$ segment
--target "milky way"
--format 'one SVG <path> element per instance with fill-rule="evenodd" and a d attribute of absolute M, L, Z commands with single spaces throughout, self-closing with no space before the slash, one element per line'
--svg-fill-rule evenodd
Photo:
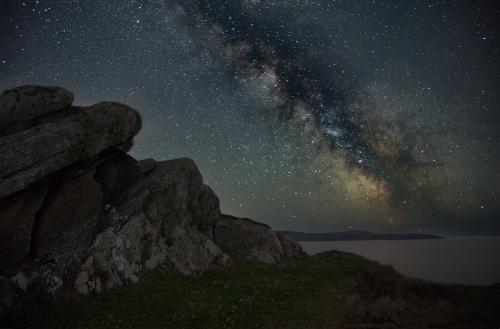
<path fill-rule="evenodd" d="M 377 230 L 494 233 L 499 230 L 498 169 L 498 115 L 500 71 L 496 62 L 499 54 L 498 8 L 485 2 L 478 6 L 456 2 L 422 1 L 367 3 L 363 1 L 204 1 L 200 0 L 154 1 L 98 1 L 91 3 L 76 1 L 1 2 L 0 17 L 7 27 L 1 32 L 0 85 L 3 89 L 21 83 L 59 84 L 76 91 L 77 102 L 90 103 L 104 99 L 119 100 L 135 106 L 143 115 L 145 127 L 132 152 L 138 157 L 170 158 L 184 155 L 196 159 L 205 178 L 220 196 L 223 210 L 237 215 L 253 217 L 279 228 L 310 230 L 360 228 Z"/>

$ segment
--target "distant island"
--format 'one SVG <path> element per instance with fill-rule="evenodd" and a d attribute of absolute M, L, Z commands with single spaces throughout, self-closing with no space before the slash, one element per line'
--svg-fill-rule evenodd
<path fill-rule="evenodd" d="M 428 234 L 405 233 L 400 234 L 378 233 L 369 232 L 357 230 L 350 230 L 352 231 L 323 233 L 311 233 L 288 231 L 278 231 L 283 235 L 296 241 L 339 241 L 362 240 L 405 240 L 428 239 L 443 239 L 444 237 Z"/>

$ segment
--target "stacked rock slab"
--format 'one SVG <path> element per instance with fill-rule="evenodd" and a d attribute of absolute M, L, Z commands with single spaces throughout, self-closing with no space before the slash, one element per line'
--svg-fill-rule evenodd
<path fill-rule="evenodd" d="M 4 313 L 19 300 L 19 296 L 54 298 L 61 289 L 75 289 L 82 293 L 94 293 L 113 286 L 138 281 L 137 273 L 167 263 L 183 274 L 201 273 L 213 266 L 229 266 L 232 257 L 240 257 L 270 263 L 274 263 L 303 254 L 301 247 L 277 234 L 267 225 L 221 214 L 217 196 L 204 182 L 193 160 L 181 159 L 158 162 L 150 159 L 138 161 L 126 154 L 141 126 L 141 118 L 136 111 L 123 104 L 106 102 L 87 107 L 72 106 L 73 94 L 59 87 L 23 86 L 2 92 L 0 96 L 0 247 L 0 314 Z"/>

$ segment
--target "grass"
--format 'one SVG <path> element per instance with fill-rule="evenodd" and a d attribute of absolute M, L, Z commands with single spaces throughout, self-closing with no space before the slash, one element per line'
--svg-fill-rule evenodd
<path fill-rule="evenodd" d="M 143 274 L 139 283 L 125 287 L 116 287 L 96 296 L 67 295 L 52 305 L 31 305 L 17 321 L 16 327 L 39 328 L 97 328 L 311 328 L 499 328 L 500 318 L 496 309 L 500 303 L 500 286 L 480 287 L 447 286 L 406 278 L 388 266 L 384 266 L 357 256 L 340 252 L 327 252 L 314 257 L 309 256 L 278 266 L 265 265 L 247 261 L 237 261 L 229 271 L 215 269 L 199 277 L 182 276 L 166 266 Z"/>

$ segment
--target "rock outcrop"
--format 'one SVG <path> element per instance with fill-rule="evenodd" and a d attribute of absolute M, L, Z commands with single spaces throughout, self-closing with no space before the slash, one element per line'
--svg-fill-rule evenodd
<path fill-rule="evenodd" d="M 12 134 L 18 131 L 27 129 L 37 125 L 36 120 L 44 116 L 64 109 L 70 107 L 73 101 L 73 94 L 69 91 L 62 88 L 54 87 L 30 86 L 22 86 L 9 90 L 3 91 L 0 95 L 0 136 L 4 136 Z"/>
<path fill-rule="evenodd" d="M 299 245 L 274 232 L 269 226 L 249 220 L 221 214 L 217 196 L 204 182 L 194 162 L 188 158 L 157 162 L 151 159 L 138 161 L 126 154 L 141 126 L 141 119 L 137 112 L 126 105 L 106 102 L 87 107 L 72 107 L 73 96 L 71 92 L 57 87 L 24 86 L 3 92 L 0 96 L 0 275 L 0 314 L 4 314 L 26 298 L 55 298 L 61 290 L 68 289 L 87 294 L 100 292 L 104 289 L 137 281 L 139 272 L 167 263 L 183 274 L 198 274 L 214 266 L 229 267 L 233 256 L 269 263 L 275 263 L 304 254 Z"/>
<path fill-rule="evenodd" d="M 285 255 L 282 245 L 278 237 L 269 226 L 247 219 L 230 216 L 225 215 L 215 223 L 215 230 L 214 238 L 217 243 L 232 256 L 237 257 L 252 259 L 266 263 L 272 264 L 280 261 L 284 259 Z"/>
<path fill-rule="evenodd" d="M 140 129 L 140 118 L 138 113 L 127 106 L 115 103 L 100 103 L 88 108 L 74 108 L 58 116 L 47 114 L 43 123 L 28 129 L 3 137 L 0 146 L 0 153 L 2 157 L 0 164 L 0 198 L 13 194 L 42 179 L 70 165 L 91 159 L 111 148 L 120 148 L 127 144 Z"/>

